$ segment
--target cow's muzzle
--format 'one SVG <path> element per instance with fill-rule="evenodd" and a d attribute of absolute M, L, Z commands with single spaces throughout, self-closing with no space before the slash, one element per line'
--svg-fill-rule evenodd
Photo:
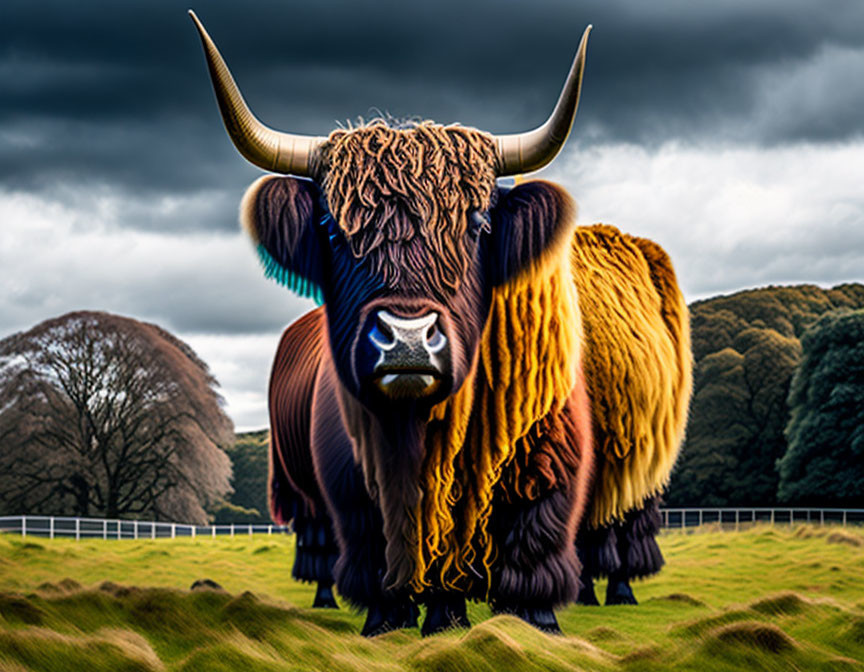
<path fill-rule="evenodd" d="M 378 389 L 387 396 L 396 399 L 422 398 L 434 394 L 439 387 L 442 379 L 449 374 L 449 341 L 441 327 L 438 313 L 431 312 L 419 317 L 405 318 L 397 316 L 386 310 L 380 310 L 375 313 L 373 322 L 367 336 L 378 356 L 373 369 L 373 379 Z"/>

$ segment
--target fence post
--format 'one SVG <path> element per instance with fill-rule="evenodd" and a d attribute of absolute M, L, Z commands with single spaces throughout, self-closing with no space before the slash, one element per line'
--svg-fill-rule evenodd
<path fill-rule="evenodd" d="M 736 508 L 735 513 L 735 528 L 736 532 L 739 531 L 740 517 L 740 510 Z"/>
<path fill-rule="evenodd" d="M 171 538 L 174 539 L 176 538 L 176 523 L 172 523 L 171 526 Z"/>
<path fill-rule="evenodd" d="M 156 523 L 155 521 L 151 521 L 151 539 L 155 541 L 156 535 Z"/>
<path fill-rule="evenodd" d="M 75 535 L 76 541 L 80 541 L 80 518 L 76 517 L 75 520 Z"/>
<path fill-rule="evenodd" d="M 268 536 L 272 536 L 273 529 L 273 525 L 271 524 L 269 525 L 268 526 Z"/>
<path fill-rule="evenodd" d="M 134 520 L 133 523 L 133 539 L 137 540 L 138 538 L 138 533 L 139 529 L 138 524 L 138 520 Z"/>
<path fill-rule="evenodd" d="M 103 519 L 103 540 L 107 540 L 107 520 Z"/>
<path fill-rule="evenodd" d="M 824 526 L 824 510 L 820 510 L 820 526 Z"/>
<path fill-rule="evenodd" d="M 772 507 L 770 514 L 770 518 L 772 526 L 774 525 L 775 521 L 775 511 Z"/>
<path fill-rule="evenodd" d="M 701 509 L 699 509 L 699 526 L 701 527 L 703 524 L 703 510 Z"/>
<path fill-rule="evenodd" d="M 253 534 L 253 525 L 251 524 L 249 524 L 249 536 L 251 537 Z"/>
<path fill-rule="evenodd" d="M 681 509 L 681 530 L 685 529 L 686 516 L 685 511 L 684 509 Z"/>
<path fill-rule="evenodd" d="M 845 509 L 844 508 L 843 515 L 843 525 L 845 528 L 847 521 L 847 513 Z"/>
<path fill-rule="evenodd" d="M 197 526 L 195 525 L 194 524 L 191 528 L 191 535 L 194 540 L 196 538 Z"/>
<path fill-rule="evenodd" d="M 54 539 L 55 529 L 55 519 L 52 515 L 49 519 L 49 537 L 50 539 Z"/>
<path fill-rule="evenodd" d="M 27 536 L 26 527 L 26 516 L 22 516 L 22 528 L 21 526 L 22 532 L 22 538 L 24 538 Z"/>
<path fill-rule="evenodd" d="M 235 535 L 235 524 L 233 523 L 231 523 L 230 530 L 230 536 L 233 538 Z"/>
<path fill-rule="evenodd" d="M 118 523 L 117 524 L 117 538 L 118 540 L 122 539 L 122 521 L 118 520 L 114 522 Z"/>
<path fill-rule="evenodd" d="M 794 509 L 790 509 L 789 511 L 790 519 L 790 527 L 793 527 L 794 523 Z"/>
<path fill-rule="evenodd" d="M 211 537 L 215 539 L 216 535 L 216 527 L 215 522 L 214 524 L 211 528 Z"/>

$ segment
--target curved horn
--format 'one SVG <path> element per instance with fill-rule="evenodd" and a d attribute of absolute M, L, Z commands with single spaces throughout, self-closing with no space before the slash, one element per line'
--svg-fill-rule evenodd
<path fill-rule="evenodd" d="M 312 159 L 318 148 L 327 139 L 322 137 L 297 135 L 276 131 L 266 126 L 255 117 L 248 107 L 219 51 L 194 12 L 190 10 L 189 14 L 198 30 L 205 53 L 212 82 L 225 127 L 234 144 L 241 154 L 253 164 L 270 171 L 301 176 L 310 176 Z"/>
<path fill-rule="evenodd" d="M 538 170 L 553 160 L 563 146 L 570 132 L 578 105 L 584 68 L 588 37 L 593 26 L 589 25 L 585 30 L 565 84 L 553 112 L 544 124 L 533 130 L 524 133 L 495 136 L 498 155 L 498 176 L 513 175 Z"/>

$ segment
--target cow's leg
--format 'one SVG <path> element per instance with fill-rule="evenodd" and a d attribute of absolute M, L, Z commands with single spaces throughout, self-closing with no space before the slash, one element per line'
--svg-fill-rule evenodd
<path fill-rule="evenodd" d="M 607 587 L 606 605 L 627 604 L 638 604 L 629 582 L 633 579 L 643 578 L 657 573 L 665 562 L 656 540 L 656 535 L 660 528 L 661 522 L 658 496 L 646 501 L 642 508 L 628 513 L 623 522 L 615 527 L 615 534 L 617 541 L 617 552 L 620 559 L 620 566 L 608 574 L 609 580 Z"/>
<path fill-rule="evenodd" d="M 372 636 L 400 628 L 417 627 L 418 610 L 406 593 L 396 593 L 382 589 L 381 582 L 385 572 L 384 540 L 380 515 L 366 492 L 359 469 L 352 461 L 337 474 L 335 469 L 329 469 L 325 490 L 332 505 L 335 527 L 340 548 L 339 557 L 334 567 L 336 586 L 340 594 L 357 607 L 367 609 L 367 617 L 362 632 L 363 636 Z"/>
<path fill-rule="evenodd" d="M 500 556 L 493 567 L 492 589 L 490 593 L 491 606 L 496 613 L 511 613 L 543 631 L 561 633 L 553 608 L 576 600 L 579 590 L 580 565 L 574 546 L 575 531 L 572 512 L 574 507 L 572 488 L 562 491 L 555 491 L 534 501 L 497 502 L 495 528 L 503 542 L 498 544 Z"/>
<path fill-rule="evenodd" d="M 296 580 L 318 584 L 312 607 L 317 608 L 338 608 L 332 589 L 334 581 L 332 571 L 339 552 L 333 529 L 333 525 L 322 501 L 319 506 L 322 510 L 316 511 L 316 515 L 312 515 L 305 510 L 305 506 L 301 503 L 294 517 L 294 528 L 296 536 L 296 552 L 292 575 Z"/>
<path fill-rule="evenodd" d="M 334 400 L 331 416 L 324 413 L 316 419 L 313 434 L 313 455 L 316 473 L 332 519 L 339 550 L 339 556 L 333 568 L 336 587 L 340 594 L 354 606 L 367 610 L 367 617 L 362 632 L 363 636 L 372 636 L 400 628 L 416 627 L 419 613 L 410 596 L 404 592 L 385 591 L 381 586 L 386 566 L 384 553 L 385 545 L 381 515 L 365 488 L 362 472 L 354 460 L 351 443 L 340 422 Z"/>
<path fill-rule="evenodd" d="M 582 565 L 582 572 L 580 578 L 581 588 L 576 602 L 588 606 L 598 606 L 599 602 L 595 594 L 594 581 L 617 571 L 621 564 L 617 548 L 617 539 L 614 527 L 610 525 L 594 529 L 585 526 L 579 531 L 576 541 L 578 556 Z"/>
<path fill-rule="evenodd" d="M 424 596 L 424 601 L 427 607 L 427 613 L 421 629 L 421 635 L 427 636 L 455 628 L 470 628 L 471 624 L 467 616 L 465 595 L 461 593 L 445 592 L 434 592 Z"/>
<path fill-rule="evenodd" d="M 490 602 L 495 611 L 513 613 L 541 630 L 558 633 L 560 629 L 553 609 L 575 601 L 579 594 L 581 566 L 576 552 L 575 536 L 585 508 L 594 459 L 591 437 L 589 406 L 584 385 L 580 377 L 565 407 L 555 418 L 546 417 L 537 427 L 539 434 L 525 438 L 532 444 L 519 451 L 518 470 L 512 464 L 509 472 L 504 474 L 493 507 L 490 529 L 496 540 L 497 559 L 492 567 Z"/>

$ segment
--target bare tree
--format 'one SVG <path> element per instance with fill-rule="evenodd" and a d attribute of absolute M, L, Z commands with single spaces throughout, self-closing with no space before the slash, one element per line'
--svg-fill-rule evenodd
<path fill-rule="evenodd" d="M 0 341 L 0 507 L 9 512 L 28 513 L 151 517 L 203 523 L 208 519 L 204 510 L 230 492 L 231 462 L 222 448 L 233 442 L 233 425 L 222 409 L 215 379 L 189 346 L 158 326 L 106 313 L 76 312 L 43 322 L 27 332 L 16 334 Z"/>

